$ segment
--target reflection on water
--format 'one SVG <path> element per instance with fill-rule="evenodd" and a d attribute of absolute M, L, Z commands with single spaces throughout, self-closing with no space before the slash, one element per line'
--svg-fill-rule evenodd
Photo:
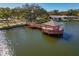
<path fill-rule="evenodd" d="M 56 44 L 60 39 L 58 38 L 60 38 L 62 37 L 57 38 L 59 37 L 57 37 L 46 35 L 42 35 L 46 38 L 43 39 L 50 44 Z M 51 40 L 51 38 L 52 38 L 52 39 Z"/>
<path fill-rule="evenodd" d="M 3 56 L 9 56 L 14 54 L 12 52 L 10 46 L 8 46 L 8 43 L 6 39 L 5 32 L 4 31 L 0 31 L 0 55 Z"/>
<path fill-rule="evenodd" d="M 72 34 L 64 33 L 62 39 L 68 41 L 70 41 L 70 39 L 72 36 Z"/>

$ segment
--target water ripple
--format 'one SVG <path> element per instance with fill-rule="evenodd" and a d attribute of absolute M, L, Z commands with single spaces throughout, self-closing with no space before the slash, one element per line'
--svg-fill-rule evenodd
<path fill-rule="evenodd" d="M 10 56 L 14 54 L 12 52 L 10 46 L 8 46 L 8 43 L 6 39 L 5 32 L 4 31 L 0 31 L 0 56 Z"/>

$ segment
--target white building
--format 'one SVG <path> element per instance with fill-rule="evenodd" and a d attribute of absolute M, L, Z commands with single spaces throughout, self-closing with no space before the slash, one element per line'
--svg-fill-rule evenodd
<path fill-rule="evenodd" d="M 75 20 L 79 20 L 79 17 L 77 16 L 63 16 L 51 15 L 49 18 L 55 21 L 66 21 Z"/>

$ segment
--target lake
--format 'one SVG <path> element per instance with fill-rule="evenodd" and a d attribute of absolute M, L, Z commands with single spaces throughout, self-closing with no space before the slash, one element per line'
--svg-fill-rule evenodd
<path fill-rule="evenodd" d="M 64 32 L 63 37 L 57 37 L 46 35 L 45 34 L 40 31 L 42 30 L 35 29 L 31 29 L 27 27 L 21 27 L 15 28 L 8 30 L 0 30 L 0 55 L 3 56 L 56 56 L 54 55 L 59 56 L 70 56 L 74 55 L 78 56 L 77 55 L 79 56 L 79 22 L 64 22 Z"/>

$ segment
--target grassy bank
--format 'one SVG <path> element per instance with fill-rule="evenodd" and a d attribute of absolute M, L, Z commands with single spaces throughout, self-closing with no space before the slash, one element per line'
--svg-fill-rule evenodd
<path fill-rule="evenodd" d="M 0 28 L 1 26 L 4 27 L 11 26 L 22 25 L 27 23 L 25 22 L 21 22 L 19 23 L 12 23 L 4 24 L 0 24 Z"/>
<path fill-rule="evenodd" d="M 16 27 L 22 26 L 26 25 L 26 22 L 21 22 L 17 23 L 12 23 L 4 24 L 0 24 L 0 30 L 13 28 Z"/>

